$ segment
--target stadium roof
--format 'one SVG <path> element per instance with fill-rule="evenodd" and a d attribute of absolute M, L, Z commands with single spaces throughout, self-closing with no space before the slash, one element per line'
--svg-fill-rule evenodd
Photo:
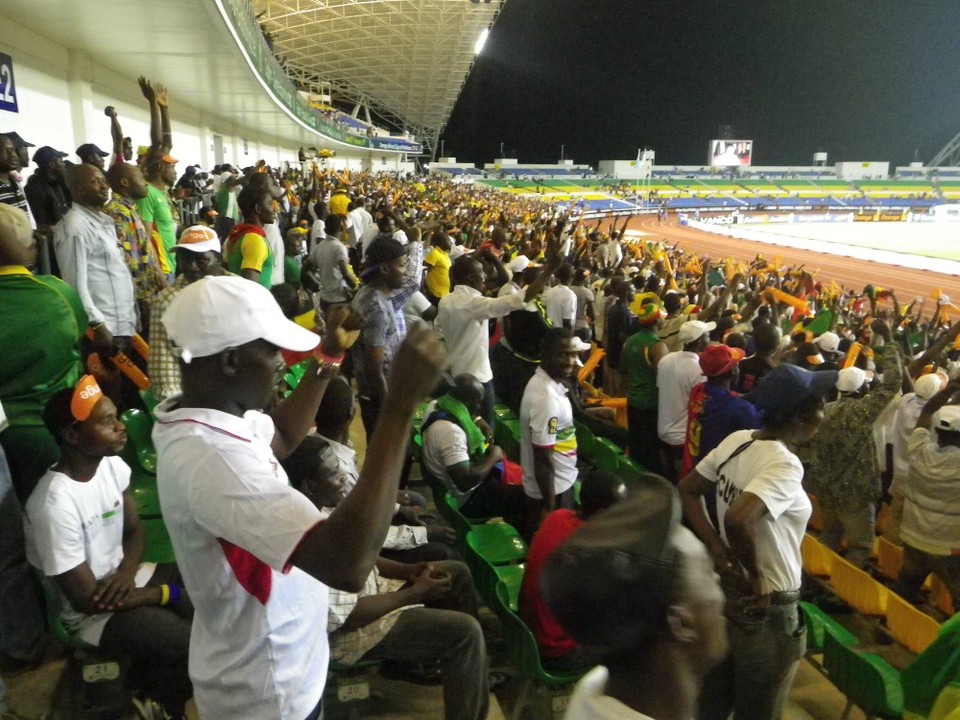
<path fill-rule="evenodd" d="M 475 58 L 478 39 L 491 28 L 505 0 L 475 3 L 470 0 L 252 0 L 264 29 L 272 35 L 275 55 L 285 58 L 288 73 L 302 80 L 329 84 L 333 91 L 353 101 L 363 101 L 373 111 L 412 130 L 436 134 L 445 126 Z"/>

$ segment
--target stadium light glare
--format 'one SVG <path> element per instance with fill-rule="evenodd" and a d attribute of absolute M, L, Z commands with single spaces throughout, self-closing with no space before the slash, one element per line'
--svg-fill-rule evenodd
<path fill-rule="evenodd" d="M 478 39 L 475 44 L 475 54 L 479 55 L 482 50 L 487 39 L 489 35 L 489 29 L 485 28 L 481 33 Z"/>

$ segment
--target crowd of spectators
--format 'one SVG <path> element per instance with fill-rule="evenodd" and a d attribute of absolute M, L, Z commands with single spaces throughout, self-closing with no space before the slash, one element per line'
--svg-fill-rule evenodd
<path fill-rule="evenodd" d="M 0 576 L 0 641 L 5 659 L 29 665 L 43 658 L 42 576 L 62 607 L 62 623 L 78 639 L 133 660 L 145 694 L 177 718 L 191 696 L 203 717 L 320 718 L 327 664 L 387 660 L 441 676 L 447 718 L 486 718 L 489 692 L 504 679 L 490 672 L 471 571 L 455 558 L 453 531 L 425 512 L 428 500 L 405 488 L 411 418 L 423 399 L 421 471 L 447 490 L 466 517 L 507 517 L 532 544 L 519 607 L 551 668 L 587 670 L 567 717 L 779 717 L 805 643 L 799 615 L 800 549 L 815 492 L 823 510 L 824 542 L 866 568 L 879 502 L 890 493 L 894 509 L 888 537 L 906 548 L 900 592 L 912 600 L 928 572 L 938 573 L 960 604 L 960 449 L 959 322 L 951 325 L 945 296 L 927 313 L 922 298 L 902 305 L 890 289 L 845 289 L 798 268 L 704 257 L 651 239 L 627 242 L 624 223 L 570 218 L 543 201 L 433 178 L 333 171 L 306 161 L 292 168 L 188 167 L 177 181 L 166 90 L 142 78 L 139 85 L 152 113 L 151 138 L 137 153 L 110 107 L 112 153 L 86 142 L 68 167 L 68 154 L 46 145 L 32 153 L 37 167 L 22 187 L 25 141 L 14 133 L 0 136 L 0 306 L 5 352 L 0 378 L 3 560 Z M 121 453 L 128 437 L 118 416 L 132 407 L 153 414 L 160 502 L 177 563 L 143 563 L 145 536 Z M 626 449 L 648 474 L 633 488 L 609 472 L 580 473 L 579 426 Z M 494 443 L 495 402 L 511 407 L 521 424 L 518 458 Z M 350 430 L 357 404 L 368 444 L 362 464 L 350 444 Z M 295 364 L 303 377 L 285 398 L 278 394 L 278 378 Z M 173 198 L 197 199 L 196 223 L 183 223 Z"/>

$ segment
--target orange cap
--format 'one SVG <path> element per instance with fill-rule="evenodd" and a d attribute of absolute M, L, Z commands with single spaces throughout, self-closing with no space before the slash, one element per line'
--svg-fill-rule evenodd
<path fill-rule="evenodd" d="M 84 421 L 89 418 L 95 406 L 103 396 L 102 390 L 96 380 L 92 375 L 85 375 L 80 380 L 74 390 L 70 405 L 71 413 L 76 420 L 80 421 Z"/>

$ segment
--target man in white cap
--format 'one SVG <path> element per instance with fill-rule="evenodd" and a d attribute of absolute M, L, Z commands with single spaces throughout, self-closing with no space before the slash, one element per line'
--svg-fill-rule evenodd
<path fill-rule="evenodd" d="M 811 445 L 810 479 L 822 511 L 824 529 L 822 537 L 828 547 L 839 552 L 842 539 L 848 540 L 846 558 L 857 567 L 866 567 L 873 547 L 876 503 L 881 495 L 881 481 L 873 426 L 887 406 L 900 390 L 903 370 L 899 348 L 892 342 L 890 327 L 884 321 L 875 321 L 873 340 L 875 347 L 882 341 L 887 343 L 877 349 L 878 362 L 882 364 L 882 383 L 865 394 L 867 376 L 864 370 L 853 366 L 840 371 L 836 385 L 841 398 L 830 407 L 823 426 Z"/>
<path fill-rule="evenodd" d="M 910 468 L 907 450 L 910 437 L 916 427 L 917 421 L 925 404 L 946 384 L 945 376 L 938 373 L 928 373 L 918 378 L 914 383 L 914 391 L 903 395 L 892 424 L 893 468 L 893 477 L 890 492 L 892 499 L 890 509 L 890 517 L 883 533 L 884 538 L 897 545 L 901 545 L 900 530 L 903 514 L 904 501 L 903 486 L 908 481 Z"/>
<path fill-rule="evenodd" d="M 199 224 L 187 228 L 182 232 L 178 243 L 173 249 L 177 265 L 182 271 L 173 284 L 159 293 L 150 305 L 149 344 L 151 349 L 148 367 L 152 393 L 158 402 L 180 393 L 180 370 L 179 363 L 170 346 L 166 328 L 160 320 L 173 300 L 183 288 L 204 277 L 225 275 L 227 271 L 222 267 L 221 244 L 215 230 Z"/>
<path fill-rule="evenodd" d="M 908 444 L 909 480 L 902 488 L 905 497 L 901 533 L 904 549 L 904 562 L 894 591 L 906 599 L 916 603 L 919 590 L 928 574 L 935 573 L 949 589 L 955 607 L 960 606 L 960 408 L 955 403 L 960 402 L 960 386 L 954 381 L 945 386 L 924 405 Z"/>
<path fill-rule="evenodd" d="M 839 350 L 840 338 L 835 332 L 825 332 L 815 339 L 813 342 L 818 348 L 824 360 L 817 369 L 821 371 L 830 370 L 841 370 L 837 361 L 840 355 Z"/>
<path fill-rule="evenodd" d="M 244 717 L 253 720 L 313 720 L 320 717 L 329 653 L 326 631 L 328 585 L 353 593 L 362 588 L 382 546 L 392 515 L 407 444 L 394 441 L 407 434 L 415 405 L 435 384 L 445 359 L 443 349 L 429 330 L 412 330 L 394 360 L 392 382 L 368 448 L 367 458 L 353 491 L 325 521 L 307 498 L 290 487 L 279 461 L 295 450 L 310 428 L 329 379 L 335 375 L 358 322 L 349 308 L 339 307 L 328 313 L 326 332 L 298 387 L 266 415 L 284 367 L 280 349 L 304 352 L 317 347 L 318 336 L 286 319 L 268 289 L 238 277 L 206 277 L 184 288 L 161 318 L 180 355 L 183 393 L 157 406 L 153 437 L 158 453 L 158 487 L 166 525 L 196 611 L 191 642 L 190 673 L 200 716 L 212 718 Z"/>
<path fill-rule="evenodd" d="M 690 394 L 694 386 L 705 381 L 699 361 L 699 355 L 708 345 L 709 332 L 717 326 L 714 322 L 707 323 L 697 320 L 692 320 L 683 324 L 678 331 L 678 337 L 683 349 L 668 353 L 661 359 L 657 367 L 658 409 L 658 435 L 668 456 L 664 464 L 666 477 L 674 482 L 678 481 L 686 435 Z"/>

